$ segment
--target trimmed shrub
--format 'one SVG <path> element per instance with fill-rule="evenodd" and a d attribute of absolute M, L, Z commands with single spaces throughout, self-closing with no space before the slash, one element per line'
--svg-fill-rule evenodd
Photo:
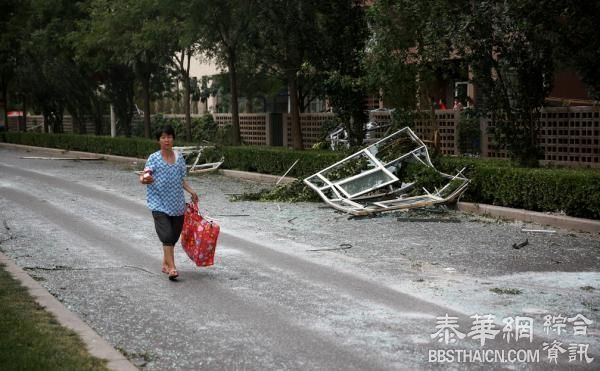
<path fill-rule="evenodd" d="M 567 215 L 586 218 L 600 219 L 600 170 L 594 169 L 521 168 L 511 166 L 510 161 L 502 160 L 486 160 L 467 158 L 444 158 L 437 167 L 442 171 L 452 174 L 466 166 L 465 176 L 472 181 L 462 199 L 467 201 L 546 212 L 559 212 Z"/>
<path fill-rule="evenodd" d="M 293 177 L 304 177 L 313 174 L 330 165 L 344 158 L 343 154 L 337 152 L 314 150 L 296 151 L 284 148 L 278 147 L 246 146 L 241 146 L 237 147 L 223 147 L 223 154 L 225 158 L 224 168 L 278 175 L 283 175 L 296 160 L 300 160 L 287 175 Z"/>
<path fill-rule="evenodd" d="M 6 142 L 25 145 L 53 148 L 58 148 L 68 150 L 108 154 L 140 158 L 145 158 L 155 151 L 159 149 L 158 143 L 153 140 L 132 138 L 118 137 L 95 136 L 68 134 L 50 134 L 23 132 L 7 132 L 5 136 Z"/>

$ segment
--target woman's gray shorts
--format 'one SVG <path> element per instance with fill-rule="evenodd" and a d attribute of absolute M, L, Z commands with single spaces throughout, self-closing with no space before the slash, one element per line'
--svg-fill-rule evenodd
<path fill-rule="evenodd" d="M 154 217 L 155 229 L 157 234 L 161 242 L 166 246 L 174 246 L 177 242 L 180 236 L 182 230 L 184 219 L 184 215 L 178 216 L 170 216 L 165 213 L 157 211 L 152 211 L 153 219 Z"/>

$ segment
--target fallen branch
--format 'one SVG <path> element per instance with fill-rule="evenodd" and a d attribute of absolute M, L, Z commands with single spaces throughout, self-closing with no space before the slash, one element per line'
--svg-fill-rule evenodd
<path fill-rule="evenodd" d="M 315 249 L 310 249 L 305 251 L 315 252 L 322 251 L 326 251 L 343 250 L 352 248 L 352 245 L 350 244 L 341 244 L 340 247 L 334 248 Z"/>

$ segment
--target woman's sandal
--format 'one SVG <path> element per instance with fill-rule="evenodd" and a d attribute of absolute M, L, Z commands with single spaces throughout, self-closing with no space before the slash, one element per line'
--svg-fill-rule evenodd
<path fill-rule="evenodd" d="M 172 270 L 168 273 L 168 276 L 169 280 L 174 280 L 179 276 L 177 270 L 174 269 Z"/>
<path fill-rule="evenodd" d="M 166 274 L 169 274 L 169 271 L 167 267 L 165 266 L 162 267 L 162 272 Z"/>

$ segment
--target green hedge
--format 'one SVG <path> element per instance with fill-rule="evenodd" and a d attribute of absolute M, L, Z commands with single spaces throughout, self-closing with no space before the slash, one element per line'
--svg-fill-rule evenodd
<path fill-rule="evenodd" d="M 293 165 L 296 160 L 300 160 L 287 175 L 291 177 L 304 177 L 313 174 L 345 157 L 344 155 L 338 152 L 315 150 L 296 151 L 280 147 L 244 146 L 238 147 L 224 147 L 223 150 L 225 159 L 224 168 L 278 175 L 282 175 Z"/>
<path fill-rule="evenodd" d="M 571 216 L 600 219 L 600 170 L 594 169 L 517 168 L 512 166 L 510 161 L 469 158 L 444 157 L 436 165 L 439 170 L 454 174 L 463 167 L 467 167 L 465 174 L 472 182 L 461 200 L 538 211 L 563 212 Z M 225 158 L 224 168 L 278 175 L 283 175 L 296 160 L 301 159 L 287 175 L 294 177 L 306 177 L 344 158 L 346 153 L 315 150 L 296 151 L 279 147 L 239 146 L 241 147 L 224 147 L 217 149 Z M 101 137 L 63 134 L 53 135 L 34 133 L 23 133 L 5 132 L 0 134 L 0 139 L 8 142 L 27 145 L 66 149 L 144 158 L 159 148 L 156 141 L 143 139 Z"/>
<path fill-rule="evenodd" d="M 438 166 L 440 170 L 450 173 L 454 173 L 466 166 L 465 175 L 472 181 L 462 199 L 466 201 L 546 212 L 563 212 L 567 215 L 586 218 L 600 219 L 600 170 L 596 169 L 538 168 L 527 168 L 511 167 L 510 161 L 455 158 L 443 158 Z"/>
<path fill-rule="evenodd" d="M 81 135 L 71 134 L 49 134 L 37 133 L 15 132 L 5 132 L 3 140 L 7 142 L 18 144 L 70 150 L 117 155 L 129 157 L 145 158 L 153 152 L 159 149 L 157 141 L 144 139 L 118 137 L 114 138 L 105 136 Z"/>

